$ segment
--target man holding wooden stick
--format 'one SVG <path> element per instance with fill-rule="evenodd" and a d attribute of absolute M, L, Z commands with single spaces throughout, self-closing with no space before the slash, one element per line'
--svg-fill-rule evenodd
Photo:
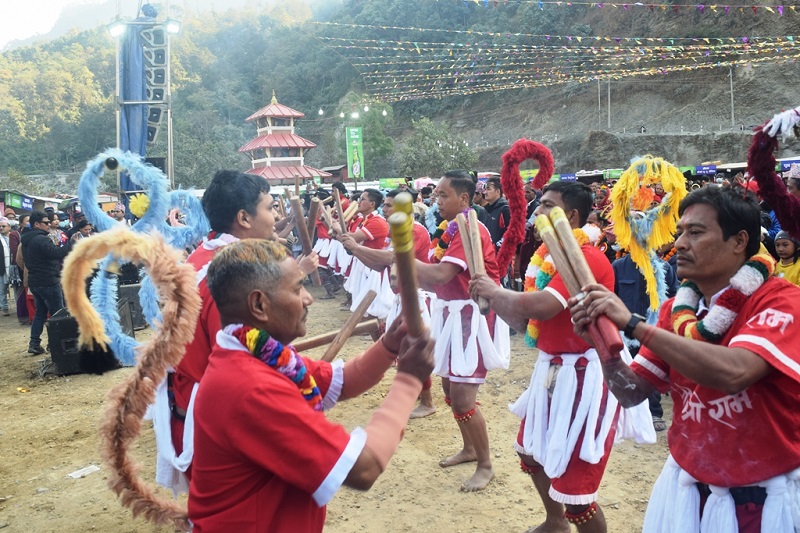
<path fill-rule="evenodd" d="M 470 284 L 471 296 L 488 298 L 492 310 L 520 332 L 527 328 L 529 345 L 538 348 L 539 352 L 529 387 L 511 409 L 523 420 L 514 446 L 520 457 L 522 470 L 530 475 L 545 507 L 546 520 L 535 532 L 569 532 L 571 522 L 583 533 L 606 531 L 605 517 L 597 504 L 597 491 L 613 444 L 618 414 L 617 404 L 609 405 L 609 394 L 603 383 L 597 354 L 593 348 L 573 332 L 567 302 L 570 296 L 564 280 L 556 270 L 546 246 L 542 245 L 535 253 L 527 270 L 524 293 L 502 289 L 488 276 L 475 276 Z M 556 206 L 563 208 L 591 271 L 599 284 L 613 291 L 614 281 L 611 265 L 580 228 L 585 225 L 592 206 L 592 190 L 582 183 L 562 181 L 552 183 L 545 188 L 536 215 L 546 215 Z"/>
<path fill-rule="evenodd" d="M 387 237 L 385 248 L 380 250 L 371 248 L 357 242 L 347 233 L 339 238 L 346 249 L 367 268 L 381 273 L 382 278 L 388 280 L 390 273 L 390 269 L 394 261 L 394 254 L 391 243 L 391 239 Z M 414 221 L 412 228 L 414 244 L 414 255 L 418 260 L 427 263 L 430 240 L 430 236 L 424 226 Z M 428 416 L 436 412 L 431 393 L 432 379 L 428 378 L 425 382 L 420 397 L 420 403 L 411 414 L 411 418 L 418 418 Z M 392 323 L 400 314 L 400 300 L 396 290 L 387 285 L 381 284 L 382 290 L 388 290 L 388 294 L 378 295 L 377 298 L 388 298 L 391 302 L 386 318 L 386 328 L 390 327 Z M 401 188 L 387 192 L 383 205 L 383 213 L 387 221 L 394 212 L 394 204 L 398 194 L 402 193 Z M 422 307 L 423 317 L 428 316 L 426 323 L 430 322 L 429 310 L 426 305 Z M 409 203 L 408 209 L 412 208 Z"/>
<path fill-rule="evenodd" d="M 646 533 L 722 532 L 759 533 L 797 531 L 797 511 L 800 506 L 800 440 L 798 436 L 800 405 L 800 358 L 798 354 L 798 327 L 792 322 L 800 313 L 800 289 L 772 275 L 775 260 L 760 251 L 760 215 L 756 199 L 740 189 L 704 187 L 690 193 L 680 204 L 676 246 L 678 277 L 684 279 L 675 298 L 662 305 L 656 327 L 636 319 L 617 296 L 598 284 L 582 287 L 586 298 L 569 301 L 576 328 L 583 336 L 587 325 L 602 313 L 643 344 L 632 365 L 604 364 L 602 370 L 609 387 L 624 406 L 639 402 L 655 390 L 672 393 L 675 415 L 668 434 L 670 455 L 652 491 L 642 529 Z"/>
<path fill-rule="evenodd" d="M 213 231 L 186 261 L 198 271 L 198 290 L 201 296 L 202 306 L 192 342 L 186 348 L 186 353 L 178 366 L 158 388 L 153 418 L 158 450 L 156 481 L 176 493 L 187 492 L 193 454 L 193 413 L 191 407 L 199 383 L 204 374 L 217 332 L 221 329 L 219 313 L 206 284 L 206 272 L 213 257 L 226 246 L 241 239 L 274 239 L 273 199 L 268 182 L 261 177 L 234 171 L 218 171 L 205 191 L 202 201 L 204 211 Z M 300 266 L 307 273 L 316 267 L 316 254 L 301 261 Z"/>
<path fill-rule="evenodd" d="M 426 331 L 413 338 L 401 319 L 372 347 L 346 363 L 313 361 L 296 352 L 290 343 L 306 333 L 306 318 L 313 299 L 303 286 L 305 275 L 281 246 L 267 241 L 250 239 L 228 245 L 212 260 L 207 277 L 209 290 L 218 307 L 223 328 L 218 334 L 196 401 L 196 450 L 188 506 L 195 532 L 223 531 L 322 532 L 325 519 L 325 507 L 342 485 L 367 491 L 386 468 L 399 443 L 422 383 L 431 371 L 433 343 Z M 356 397 L 376 385 L 396 360 L 398 369 L 386 397 L 364 429 L 357 428 L 350 433 L 324 416 L 323 411 L 334 406 L 337 401 Z"/>
<path fill-rule="evenodd" d="M 386 240 L 389 235 L 388 223 L 377 211 L 383 202 L 383 195 L 378 189 L 366 189 L 362 193 L 358 203 L 357 213 L 362 216 L 347 234 L 341 235 L 341 239 L 347 239 L 372 250 L 383 250 L 386 245 Z M 371 269 L 356 257 L 352 260 L 348 277 L 343 287 L 352 297 L 352 303 L 349 310 L 354 311 L 364 293 L 369 290 L 374 290 L 378 295 L 368 310 L 368 314 L 385 320 L 391 305 L 391 292 L 388 275 L 384 275 L 384 270 L 378 271 Z"/>
<path fill-rule="evenodd" d="M 454 455 L 443 459 L 439 463 L 442 468 L 477 461 L 477 467 L 472 476 L 462 484 L 462 491 L 476 491 L 485 488 L 494 476 L 491 460 L 486 422 L 476 402 L 480 385 L 484 383 L 487 371 L 496 368 L 508 368 L 509 343 L 508 326 L 492 312 L 482 316 L 476 303 L 470 299 L 468 288 L 470 277 L 468 265 L 471 260 L 465 253 L 467 236 L 459 233 L 456 216 L 470 210 L 475 189 L 475 182 L 467 171 L 450 171 L 443 176 L 438 185 L 438 210 L 445 219 L 431 241 L 430 264 L 416 261 L 420 286 L 436 293 L 436 298 L 431 309 L 433 337 L 437 340 L 435 353 L 436 365 L 434 372 L 441 377 L 446 401 L 451 407 L 463 438 L 463 449 Z M 471 229 L 476 232 L 486 272 L 486 282 L 499 286 L 499 276 L 493 243 L 486 227 L 478 223 Z"/>

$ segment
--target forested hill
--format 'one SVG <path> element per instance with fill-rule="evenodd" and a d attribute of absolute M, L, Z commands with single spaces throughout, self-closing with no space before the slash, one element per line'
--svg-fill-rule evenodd
<path fill-rule="evenodd" d="M 524 1 L 368 0 L 291 2 L 279 0 L 269 6 L 208 13 L 181 12 L 182 32 L 171 41 L 176 183 L 201 187 L 216 168 L 249 168 L 248 160 L 236 150 L 256 134 L 245 118 L 269 102 L 274 89 L 280 102 L 305 113 L 297 132 L 317 144 L 306 163 L 320 167 L 344 162 L 343 127 L 363 126 L 366 178 L 434 174 L 456 165 L 496 171 L 508 143 L 522 136 L 543 141 L 554 149 L 557 171 L 626 166 L 630 158 L 648 151 L 683 165 L 707 160 L 744 160 L 749 130 L 779 110 L 798 105 L 795 36 L 800 36 L 800 11 L 775 6 L 695 6 L 673 3 L 640 5 Z M 114 143 L 114 42 L 103 27 L 3 53 L 0 57 L 0 175 L 22 180 L 24 175 L 80 171 L 87 160 Z M 147 155 L 164 155 L 165 134 Z"/>

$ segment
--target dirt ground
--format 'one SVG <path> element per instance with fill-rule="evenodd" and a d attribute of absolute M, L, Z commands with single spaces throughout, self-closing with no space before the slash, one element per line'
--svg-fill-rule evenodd
<path fill-rule="evenodd" d="M 27 355 L 28 327 L 19 326 L 12 310 L 12 317 L 0 317 L 0 530 L 12 532 L 65 532 L 92 531 L 111 532 L 172 531 L 172 528 L 156 528 L 141 519 L 134 519 L 106 486 L 107 472 L 99 457 L 97 429 L 107 391 L 132 371 L 124 368 L 103 375 L 39 376 L 39 371 L 49 356 Z M 527 386 L 536 354 L 526 347 L 522 335 L 512 337 L 511 370 L 491 372 L 479 395 L 488 426 L 496 478 L 480 493 L 461 493 L 458 486 L 473 473 L 474 464 L 441 469 L 437 460 L 458 451 L 461 442 L 458 430 L 437 386 L 434 397 L 439 411 L 430 417 L 410 421 L 404 439 L 386 471 L 367 494 L 343 488 L 328 507 L 326 531 L 343 533 L 396 531 L 431 532 L 521 532 L 543 520 L 544 512 L 529 478 L 521 472 L 512 445 L 519 421 L 507 408 Z M 666 435 L 662 432 L 656 445 L 642 446 L 627 442 L 615 446 L 600 491 L 599 501 L 605 512 L 610 532 L 631 533 L 640 531 L 650 491 L 667 455 Z M 382 383 L 362 397 L 340 404 L 327 415 L 349 429 L 365 424 L 385 394 L 395 370 L 390 370 Z M 309 336 L 340 328 L 349 313 L 341 309 L 340 300 L 317 300 L 310 311 Z M 150 424 L 146 423 L 135 453 L 141 464 L 144 479 L 154 480 L 155 444 Z M 350 339 L 340 355 L 347 360 L 369 344 L 369 336 Z M 67 475 L 90 465 L 101 466 L 100 470 L 75 480 Z M 663 399 L 667 420 L 671 420 L 671 399 Z M 136 332 L 139 339 L 147 338 L 149 331 Z M 324 347 L 308 353 L 320 357 Z"/>

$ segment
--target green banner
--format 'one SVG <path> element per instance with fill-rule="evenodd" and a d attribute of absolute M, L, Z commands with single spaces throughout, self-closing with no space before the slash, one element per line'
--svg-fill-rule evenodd
<path fill-rule="evenodd" d="M 362 130 L 359 126 L 352 128 L 346 128 L 346 137 L 347 159 L 348 171 L 350 178 L 356 181 L 360 180 L 364 178 L 363 146 L 362 139 Z"/>
<path fill-rule="evenodd" d="M 405 183 L 405 178 L 379 178 L 379 187 L 382 189 L 396 189 L 401 185 Z"/>

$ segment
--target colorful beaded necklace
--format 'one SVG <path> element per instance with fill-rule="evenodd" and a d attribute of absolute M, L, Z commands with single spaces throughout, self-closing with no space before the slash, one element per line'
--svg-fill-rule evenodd
<path fill-rule="evenodd" d="M 525 292 L 539 292 L 545 289 L 556 274 L 556 270 L 546 245 L 542 244 L 536 251 L 532 257 L 526 272 L 524 287 Z M 540 320 L 529 319 L 526 335 L 526 343 L 531 347 L 535 348 L 537 344 L 540 333 Z M 572 230 L 580 247 L 586 245 L 589 241 L 589 237 L 582 229 L 578 228 Z"/>
<path fill-rule="evenodd" d="M 225 332 L 233 336 L 257 358 L 288 378 L 295 383 L 309 406 L 316 411 L 322 411 L 322 396 L 312 375 L 307 371 L 304 361 L 290 344 L 285 346 L 273 338 L 265 331 L 248 326 L 229 326 L 225 328 Z"/>
<path fill-rule="evenodd" d="M 458 230 L 457 220 L 455 218 L 449 222 L 444 220 L 440 223 L 432 237 L 429 255 L 429 260 L 435 263 L 439 263 L 443 257 L 453 238 Z M 462 213 L 467 216 L 470 208 L 466 208 Z"/>
<path fill-rule="evenodd" d="M 682 283 L 673 302 L 671 318 L 673 329 L 677 334 L 691 339 L 715 343 L 721 340 L 736 319 L 747 300 L 773 274 L 775 263 L 771 256 L 758 254 L 745 263 L 730 280 L 730 285 L 718 298 L 703 320 L 698 320 L 697 315 L 700 300 L 703 296 L 696 285 L 689 280 Z"/>

